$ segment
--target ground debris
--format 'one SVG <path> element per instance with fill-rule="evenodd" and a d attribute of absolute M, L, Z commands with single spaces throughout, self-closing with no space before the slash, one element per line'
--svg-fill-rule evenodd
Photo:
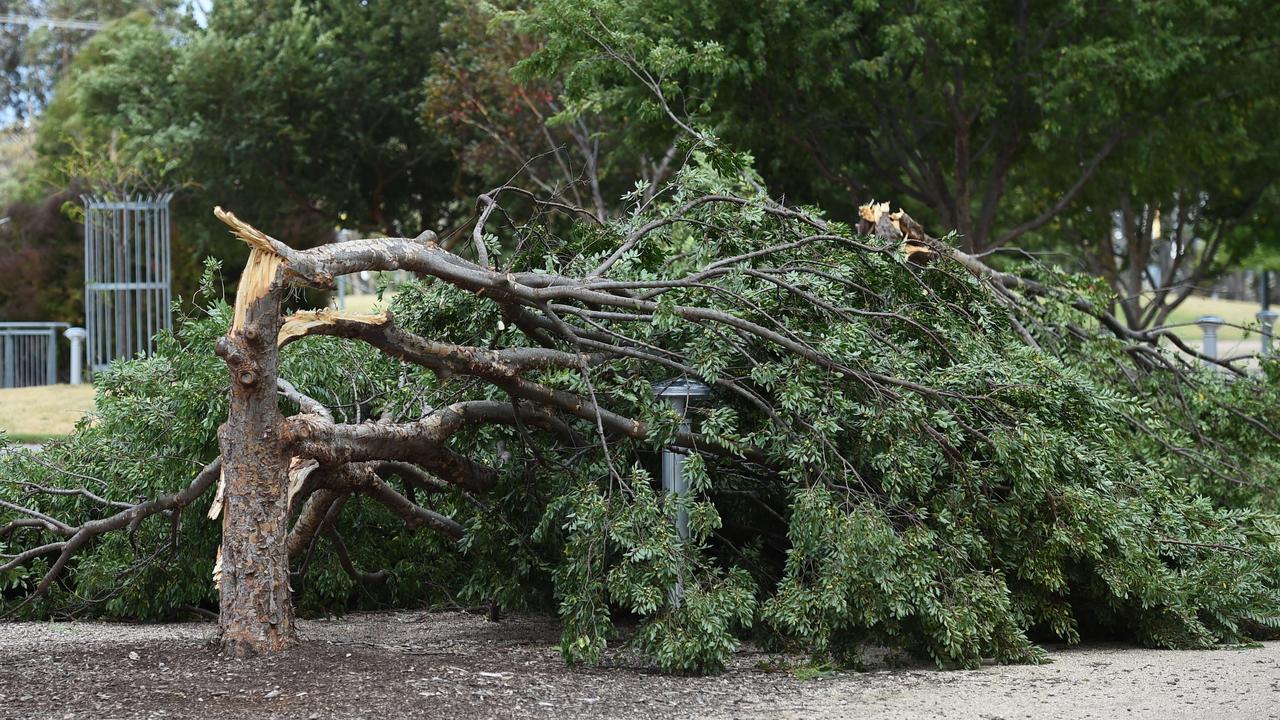
<path fill-rule="evenodd" d="M 1280 670 L 1280 643 L 1267 643 L 1257 650 L 1157 651 L 1115 645 L 1053 650 L 1054 663 L 1037 666 L 987 666 L 975 671 L 940 672 L 927 665 L 874 665 L 868 673 L 805 673 L 806 659 L 742 649 L 723 675 L 708 677 L 661 676 L 626 651 L 614 651 L 599 668 L 567 667 L 559 655 L 559 627 L 553 618 L 517 615 L 497 624 L 467 613 L 369 613 L 320 622 L 301 621 L 302 645 L 281 656 L 240 661 L 219 654 L 210 642 L 215 628 L 210 624 L 134 625 L 88 623 L 0 623 L 0 719 L 87 718 L 275 718 L 295 720 L 343 717 L 466 718 L 634 718 L 638 720 L 745 718 L 953 718 L 992 717 L 1271 718 Z"/>

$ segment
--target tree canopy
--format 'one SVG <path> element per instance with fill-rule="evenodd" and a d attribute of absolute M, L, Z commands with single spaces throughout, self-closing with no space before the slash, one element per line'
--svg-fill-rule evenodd
<path fill-rule="evenodd" d="M 652 89 L 632 76 L 639 68 L 680 112 L 706 124 L 730 145 L 751 151 L 769 183 L 797 202 L 815 202 L 846 216 L 868 197 L 893 197 L 929 224 L 956 230 L 972 251 L 1001 247 L 1035 231 L 1054 231 L 1059 217 L 1091 210 L 1084 191 L 1101 182 L 1160 187 L 1165 198 L 1194 175 L 1239 174 L 1239 145 L 1271 141 L 1249 118 L 1274 103 L 1275 16 L 1268 2 L 1177 0 L 1170 2 L 874 2 L 839 4 L 801 0 L 765 4 L 748 13 L 721 2 L 575 2 L 548 0 L 520 17 L 525 26 L 548 37 L 547 45 L 521 66 L 525 75 L 565 75 L 570 107 L 628 119 L 619 131 L 641 142 L 667 122 Z"/>
<path fill-rule="evenodd" d="M 806 0 L 771 3 L 750 14 L 720 2 L 528 2 L 500 9 L 464 0 L 352 3 L 323 1 L 254 3 L 228 0 L 216 3 L 204 29 L 136 14 L 102 31 L 77 56 L 41 124 L 37 167 L 22 199 L 34 202 L 77 177 L 87 186 L 179 186 L 179 236 L 199 254 L 219 257 L 230 276 L 241 267 L 235 250 L 207 219 L 207 207 L 218 202 L 253 210 L 297 246 L 311 245 L 338 226 L 395 234 L 428 225 L 443 231 L 466 225 L 480 191 L 508 182 L 610 215 L 636 178 L 655 186 L 675 167 L 698 129 L 751 156 L 762 177 L 781 196 L 849 220 L 866 199 L 892 198 L 929 226 L 955 230 L 968 250 L 1018 249 L 1061 252 L 1069 266 L 1106 277 L 1120 296 L 1135 298 L 1116 309 L 1132 327 L 1157 326 L 1190 289 L 1209 281 L 1270 241 L 1279 151 L 1269 123 L 1277 103 L 1275 15 L 1262 0 L 1091 3 L 873 2 L 839 6 Z M 1143 270 L 1180 253 L 1183 258 L 1149 279 Z M 673 126 L 662 102 L 693 127 Z M 1170 234 L 1150 236 L 1156 214 Z"/>
<path fill-rule="evenodd" d="M 285 227 L 299 225 L 298 242 L 315 242 L 315 231 L 338 224 L 387 231 L 406 221 L 416 224 L 433 215 L 447 197 L 450 168 L 417 117 L 426 94 L 423 80 L 440 45 L 438 29 L 448 7 L 442 3 L 391 4 L 218 2 L 205 30 L 179 41 L 141 17 L 115 25 L 93 39 L 41 125 L 41 152 L 50 158 L 74 152 L 113 153 L 150 184 L 191 185 L 191 195 L 207 198 L 212 191 L 278 220 Z"/>
<path fill-rule="evenodd" d="M 34 121 L 53 96 L 55 87 L 82 46 L 93 36 L 95 25 L 105 24 L 136 11 L 143 12 L 177 31 L 194 27 L 194 22 L 181 11 L 181 0 L 17 0 L 5 4 L 5 13 L 15 17 L 4 23 L 0 32 L 0 95 L 4 100 L 9 113 L 1 122 Z"/>

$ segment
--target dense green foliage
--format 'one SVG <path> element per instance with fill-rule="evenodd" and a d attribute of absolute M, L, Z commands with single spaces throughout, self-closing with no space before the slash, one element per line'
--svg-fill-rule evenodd
<path fill-rule="evenodd" d="M 207 303 L 196 314 L 180 319 L 175 333 L 158 335 L 155 356 L 149 360 L 117 363 L 95 377 L 96 412 L 80 424 L 75 434 L 38 454 L 5 456 L 0 476 L 0 499 L 19 499 L 29 482 L 44 486 L 81 485 L 92 492 L 125 502 L 154 497 L 183 488 L 207 460 L 217 454 L 216 430 L 226 417 L 228 383 L 225 366 L 213 353 L 214 341 L 225 333 L 231 314 L 216 285 L 215 265 L 207 267 L 202 292 Z M 108 537 L 77 566 L 74 582 L 28 612 L 35 614 L 90 611 L 114 618 L 157 619 L 175 616 L 183 606 L 216 606 L 216 589 L 210 578 L 220 533 L 220 524 L 204 519 L 211 495 L 183 514 L 176 528 L 160 518 L 140 526 L 136 535 L 116 534 Z M 317 612 L 391 603 L 416 604 L 448 597 L 438 585 L 441 568 L 410 562 L 436 541 L 432 538 L 388 542 L 399 522 L 370 505 L 368 512 L 350 513 L 341 530 L 350 540 L 355 561 L 397 569 L 397 581 L 385 595 L 367 598 L 355 593 L 329 547 L 320 548 L 309 564 L 302 607 Z M 370 348 L 340 341 L 331 343 L 298 342 L 285 363 L 284 372 L 334 404 L 341 419 L 358 406 L 358 399 L 376 395 L 395 367 Z M 77 495 L 50 504 L 45 511 L 73 521 L 100 516 L 105 509 Z M 48 564 L 38 563 L 0 578 L 9 600 L 30 591 Z"/>
<path fill-rule="evenodd" d="M 205 28 L 178 35 L 141 12 L 130 15 L 101 30 L 79 51 L 38 126 L 35 166 L 28 174 L 19 200 L 36 201 L 71 184 L 105 194 L 177 189 L 174 212 L 178 257 L 218 257 L 232 282 L 243 263 L 239 250 L 208 213 L 210 206 L 221 203 L 269 222 L 277 234 L 299 248 L 330 240 L 337 226 L 392 233 L 444 222 L 454 214 L 456 168 L 452 153 L 421 120 L 433 58 L 442 49 L 441 26 L 452 5 L 442 0 L 415 2 L 217 2 Z M 59 226 L 0 230 L 0 244 L 74 252 L 78 241 L 74 212 Z M 180 291 L 188 296 L 199 273 L 198 263 L 177 268 Z M 78 313 L 53 305 L 39 319 L 76 320 Z M 49 278 L 65 295 L 77 291 L 74 276 L 62 282 Z"/>
<path fill-rule="evenodd" d="M 710 454 L 690 456 L 691 495 L 675 501 L 654 490 L 658 456 L 676 421 L 649 386 L 669 371 L 640 361 L 616 361 L 592 370 L 541 370 L 539 382 L 608 399 L 610 408 L 659 427 L 646 441 L 599 440 L 594 424 L 575 420 L 585 444 L 572 445 L 537 431 L 484 424 L 455 437 L 451 446 L 500 470 L 499 487 L 481 496 L 434 498 L 431 507 L 459 519 L 468 531 L 460 548 L 404 531 L 372 505 L 344 515 L 342 530 L 360 568 L 392 568 L 391 581 L 376 589 L 351 584 L 322 547 L 299 587 L 301 608 L 314 613 L 389 603 L 498 601 L 509 608 L 557 608 L 564 623 L 563 653 L 571 661 L 598 662 L 624 618 L 636 622 L 632 643 L 665 671 L 700 672 L 719 668 L 744 634 L 848 664 L 866 642 L 905 648 L 949 666 L 1039 660 L 1038 638 L 1078 639 L 1082 628 L 1107 627 L 1164 647 L 1200 647 L 1243 640 L 1280 618 L 1280 559 L 1274 501 L 1275 366 L 1263 378 L 1229 381 L 1212 372 L 1137 371 L 1124 342 L 1099 335 L 1092 319 L 1051 298 L 1031 305 L 1022 316 L 1048 349 L 1029 348 L 991 288 L 949 262 L 918 269 L 892 250 L 874 251 L 838 223 L 820 238 L 756 258 L 748 267 L 786 269 L 821 306 L 746 272 L 729 273 L 663 295 L 663 303 L 694 305 L 780 326 L 842 365 L 917 384 L 929 392 L 853 378 L 754 339 L 661 313 L 651 324 L 601 322 L 614 331 L 692 359 L 703 379 L 734 378 L 766 396 L 773 416 L 731 394 L 718 393 L 695 412 L 698 429 L 724 446 L 764 454 L 756 464 Z M 213 431 L 224 416 L 226 377 L 209 346 L 227 322 L 227 307 L 216 303 L 164 341 L 156 359 L 115 365 L 100 382 L 100 418 L 40 455 L 4 457 L 0 492 L 16 499 L 25 480 L 67 486 L 92 478 L 94 490 L 127 500 L 179 487 L 214 453 Z M 192 511 L 181 517 L 176 555 L 129 572 L 136 561 L 162 549 L 171 527 L 160 516 L 145 522 L 136 537 L 114 536 L 84 556 L 57 594 L 32 611 L 42 614 L 80 608 L 86 599 L 111 598 L 91 609 L 117 616 L 161 617 L 210 600 L 215 525 Z M 459 399 L 504 396 L 466 377 L 441 378 L 346 341 L 316 337 L 287 348 L 282 374 L 349 422 L 385 414 L 407 420 Z M 649 238 L 610 272 L 615 279 L 681 278 L 719 260 L 796 238 L 797 226 L 752 205 L 707 203 Z M 607 226 L 521 225 L 510 269 L 584 275 L 630 231 L 697 194 L 752 191 L 695 163 L 655 202 Z M 422 282 L 404 288 L 391 305 L 400 325 L 426 337 L 491 347 L 527 344 L 491 301 L 443 284 Z M 1099 296 L 1095 283 L 1029 268 L 1072 295 Z M 674 502 L 690 511 L 693 540 L 682 544 L 669 521 Z M 102 512 L 71 496 L 44 508 L 53 515 Z M 32 570 L 7 576 L 6 605 L 16 604 Z M 685 591 L 678 604 L 667 593 L 678 579 Z"/>
<path fill-rule="evenodd" d="M 670 126 L 653 85 L 678 114 L 695 118 L 733 146 L 751 150 L 770 186 L 799 202 L 813 202 L 846 217 L 868 198 L 893 198 L 929 226 L 956 230 L 973 250 L 1000 246 L 1043 227 L 1055 242 L 1059 215 L 1107 217 L 1118 195 L 1131 191 L 1139 202 L 1168 202 L 1175 190 L 1233 192 L 1216 184 L 1215 172 L 1237 177 L 1257 144 L 1276 145 L 1264 121 L 1280 94 L 1274 74 L 1277 14 L 1266 0 L 1122 2 L 1059 1 L 991 3 L 982 0 L 831 2 L 792 0 L 762 4 L 750 11 L 716 0 L 592 0 L 542 0 L 518 17 L 522 26 L 547 38 L 543 48 L 520 66 L 523 75 L 564 77 L 570 110 L 627 119 L 614 130 L 640 144 L 666 143 Z M 1095 183 L 1109 186 L 1105 202 L 1074 202 Z"/>

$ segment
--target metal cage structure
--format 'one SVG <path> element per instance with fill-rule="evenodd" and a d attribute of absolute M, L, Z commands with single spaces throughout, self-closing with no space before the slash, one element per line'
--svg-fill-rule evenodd
<path fill-rule="evenodd" d="M 156 195 L 118 198 L 82 196 L 85 213 L 85 308 L 88 368 L 93 372 L 102 371 L 112 360 L 151 353 L 154 334 L 172 326 L 171 297 L 172 274 L 170 192 Z"/>

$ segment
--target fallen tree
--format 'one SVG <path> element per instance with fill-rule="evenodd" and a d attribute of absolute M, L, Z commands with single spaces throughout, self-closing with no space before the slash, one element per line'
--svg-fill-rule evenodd
<path fill-rule="evenodd" d="M 566 659 L 598 661 L 621 611 L 639 620 L 633 642 L 664 670 L 705 672 L 721 665 L 745 628 L 815 654 L 847 660 L 866 642 L 891 643 L 951 664 L 1037 660 L 1036 635 L 1077 639 L 1081 622 L 1122 627 L 1155 644 L 1189 648 L 1245 639 L 1279 617 L 1275 516 L 1245 506 L 1272 501 L 1275 369 L 1251 376 L 1229 361 L 1212 362 L 1168 332 L 1130 330 L 1107 314 L 1103 289 L 1041 267 L 1003 273 L 927 234 L 906 215 L 867 205 L 857 228 L 774 202 L 753 186 L 692 166 L 654 200 L 649 194 L 616 223 L 556 202 L 534 202 L 538 215 L 522 223 L 504 217 L 505 187 L 481 196 L 467 257 L 444 249 L 431 231 L 414 238 L 372 238 L 295 251 L 226 211 L 216 213 L 251 250 L 230 317 L 213 307 L 217 354 L 225 365 L 226 418 L 191 484 L 153 499 L 101 494 L 85 483 L 86 446 L 51 459 L 9 459 L 0 526 L 5 573 L 28 569 L 6 597 L 12 611 L 52 592 L 41 613 L 74 603 L 92 578 L 67 580 L 77 554 L 123 529 L 128 539 L 151 527 L 149 547 L 174 549 L 192 568 L 207 568 L 207 543 L 179 541 L 206 502 L 222 524 L 216 568 L 222 645 L 236 655 L 277 651 L 294 643 L 294 596 L 306 597 L 311 556 L 323 544 L 354 586 L 369 589 L 397 582 L 399 570 L 359 565 L 393 540 L 387 518 L 438 538 L 403 555 L 399 566 L 511 606 L 557 605 L 564 624 Z M 294 289 L 331 287 L 340 274 L 406 269 L 420 276 L 384 313 L 283 310 Z M 158 378 L 132 388 L 125 365 L 107 374 L 104 403 L 181 396 L 189 379 L 162 367 L 195 348 L 162 343 Z M 652 390 L 651 383 L 671 376 L 700 379 L 714 389 L 689 431 Z M 657 452 L 668 446 L 685 453 L 691 493 L 670 498 L 653 489 Z M 682 541 L 669 520 L 676 508 L 689 512 L 691 539 Z M 188 598 L 153 576 L 148 593 L 176 601 Z M 200 427 L 216 427 L 223 408 L 213 405 Z M 190 454 L 212 438 L 191 429 Z M 128 416 L 112 432 L 154 421 Z M 346 530 L 363 533 L 360 547 L 343 540 Z M 299 373 L 280 372 L 297 354 Z"/>

